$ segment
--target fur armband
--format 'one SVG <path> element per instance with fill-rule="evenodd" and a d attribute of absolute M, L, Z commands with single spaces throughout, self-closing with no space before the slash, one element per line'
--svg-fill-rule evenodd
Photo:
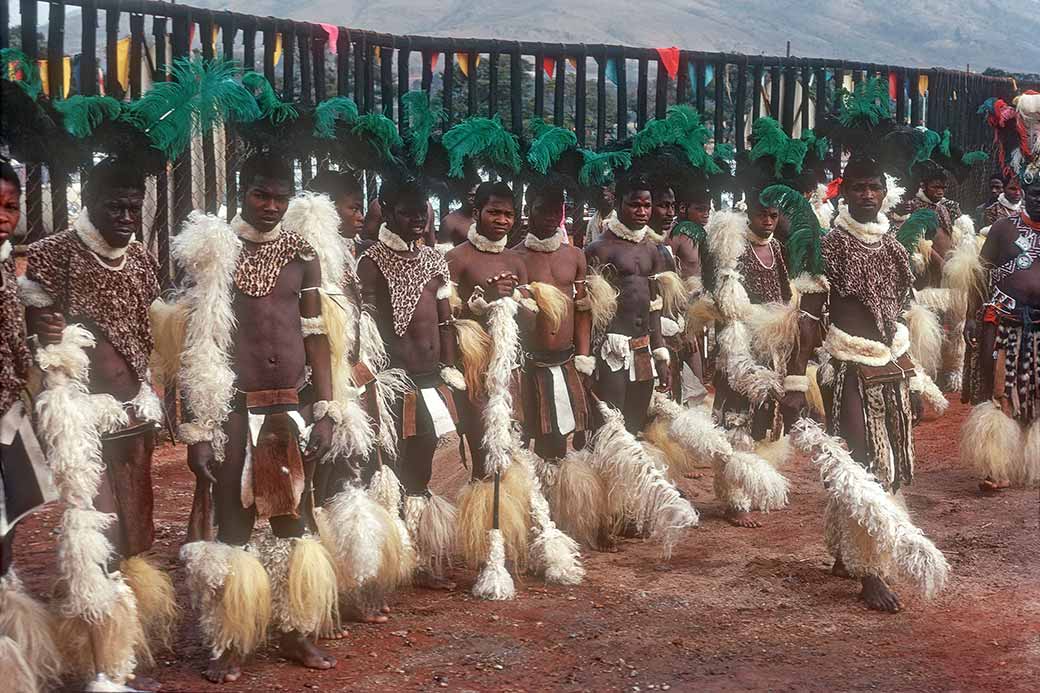
<path fill-rule="evenodd" d="M 53 297 L 38 283 L 22 275 L 17 278 L 17 290 L 20 301 L 27 306 L 37 308 L 44 308 L 54 304 Z"/>
<path fill-rule="evenodd" d="M 652 351 L 653 357 L 656 361 L 660 362 L 669 363 L 670 361 L 670 355 L 669 350 L 665 347 L 658 347 Z"/>
<path fill-rule="evenodd" d="M 439 287 L 436 293 L 436 300 L 450 299 L 452 294 L 452 287 L 450 283 L 445 283 L 440 287 Z"/>
<path fill-rule="evenodd" d="M 791 288 L 801 294 L 827 293 L 830 289 L 829 282 L 825 275 L 812 275 L 807 272 L 803 272 L 791 281 Z"/>
<path fill-rule="evenodd" d="M 204 442 L 213 442 L 213 426 L 204 423 L 196 422 L 186 422 L 179 425 L 177 429 L 177 435 L 180 440 L 189 446 Z"/>
<path fill-rule="evenodd" d="M 585 375 L 590 376 L 594 373 L 596 365 L 596 357 L 589 355 L 576 355 L 574 358 L 575 369 L 580 373 Z"/>
<path fill-rule="evenodd" d="M 344 419 L 344 412 L 343 407 L 340 402 L 322 400 L 314 402 L 312 410 L 313 412 L 313 418 L 315 422 L 327 417 L 331 418 L 334 423 L 341 423 Z"/>
<path fill-rule="evenodd" d="M 649 303 L 649 308 L 650 312 L 661 311 L 664 305 L 663 298 L 659 295 Z"/>
<path fill-rule="evenodd" d="M 440 371 L 440 375 L 445 384 L 454 389 L 459 391 L 463 391 L 467 390 L 466 380 L 462 373 L 458 369 L 453 366 L 443 366 Z"/>
<path fill-rule="evenodd" d="M 301 317 L 301 326 L 303 337 L 307 337 L 317 335 L 327 335 L 328 332 L 325 320 L 323 316 L 318 316 L 314 317 Z"/>
<path fill-rule="evenodd" d="M 587 293 L 585 296 L 575 299 L 574 305 L 576 311 L 587 312 L 592 309 L 592 299 Z"/>
<path fill-rule="evenodd" d="M 679 334 L 682 330 L 682 329 L 677 321 L 665 316 L 662 316 L 661 321 L 661 334 L 665 337 L 673 337 Z"/>
<path fill-rule="evenodd" d="M 788 375 L 784 378 L 783 385 L 785 392 L 808 392 L 809 388 L 809 380 L 807 375 Z"/>

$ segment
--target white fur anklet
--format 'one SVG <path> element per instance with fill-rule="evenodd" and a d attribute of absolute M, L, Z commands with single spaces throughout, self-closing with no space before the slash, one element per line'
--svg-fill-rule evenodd
<path fill-rule="evenodd" d="M 809 378 L 805 375 L 789 375 L 784 377 L 783 387 L 786 392 L 807 392 L 809 388 Z"/>

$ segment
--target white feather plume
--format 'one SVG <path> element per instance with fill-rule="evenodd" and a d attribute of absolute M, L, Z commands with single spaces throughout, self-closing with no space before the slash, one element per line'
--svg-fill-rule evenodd
<path fill-rule="evenodd" d="M 182 299 L 189 308 L 178 382 L 193 416 L 213 433 L 213 451 L 218 460 L 223 460 L 224 436 L 221 426 L 229 413 L 235 378 L 231 365 L 231 349 L 236 320 L 233 308 L 233 274 L 242 243 L 227 223 L 217 217 L 196 211 L 190 214 L 184 226 L 171 242 L 171 255 L 184 270 L 188 281 L 182 291 Z"/>
<path fill-rule="evenodd" d="M 926 598 L 932 598 L 944 588 L 949 568 L 946 558 L 911 520 L 906 510 L 897 503 L 864 468 L 855 462 L 840 440 L 826 434 L 819 424 L 809 419 L 801 419 L 794 427 L 795 442 L 803 450 L 813 455 L 813 463 L 818 467 L 833 508 L 829 511 L 853 526 L 866 531 L 872 542 L 858 542 L 860 554 L 854 562 L 883 577 L 891 575 L 899 576 L 913 583 Z"/>
<path fill-rule="evenodd" d="M 669 558 L 683 531 L 699 524 L 699 516 L 690 502 L 681 496 L 675 486 L 666 476 L 662 468 L 649 457 L 646 450 L 625 427 L 623 414 L 602 402 L 597 402 L 604 424 L 596 433 L 592 442 L 592 464 L 608 478 L 611 505 L 620 509 L 625 519 L 632 521 L 639 533 L 649 535 L 651 539 L 661 543 L 664 559 Z"/>

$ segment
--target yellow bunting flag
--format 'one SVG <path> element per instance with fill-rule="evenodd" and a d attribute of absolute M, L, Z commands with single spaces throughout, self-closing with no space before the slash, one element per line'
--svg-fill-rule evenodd
<path fill-rule="evenodd" d="M 71 88 L 72 66 L 72 58 L 66 55 L 63 59 L 63 90 L 65 99 L 69 96 Z"/>
<path fill-rule="evenodd" d="M 65 56 L 62 60 L 63 73 L 62 98 L 67 98 L 70 92 L 71 87 L 72 61 L 71 57 Z M 41 84 L 43 91 L 48 97 L 52 97 L 49 81 L 50 78 L 47 59 L 37 61 Z"/>
<path fill-rule="evenodd" d="M 274 64 L 276 65 L 280 63 L 282 52 L 282 35 L 279 31 L 275 35 L 275 41 L 273 55 Z"/>
<path fill-rule="evenodd" d="M 574 70 L 577 71 L 577 59 L 575 58 L 567 58 L 566 61 L 569 66 Z"/>
<path fill-rule="evenodd" d="M 117 59 L 117 80 L 124 92 L 129 89 L 130 67 L 130 60 L 131 38 L 127 37 L 118 40 L 116 53 Z"/>
<path fill-rule="evenodd" d="M 459 53 L 455 56 L 460 68 L 460 69 L 464 76 L 469 77 L 469 54 L 465 53 Z"/>
<path fill-rule="evenodd" d="M 48 61 L 44 59 L 36 61 L 43 93 L 48 96 L 50 96 L 48 65 Z M 9 66 L 9 72 L 12 70 Z"/>
<path fill-rule="evenodd" d="M 923 74 L 919 76 L 917 88 L 920 96 L 925 96 L 928 91 L 929 85 L 929 80 L 928 75 Z"/>
<path fill-rule="evenodd" d="M 220 31 L 220 27 L 215 24 L 212 28 L 212 35 L 211 46 L 215 55 L 216 52 L 218 35 Z"/>

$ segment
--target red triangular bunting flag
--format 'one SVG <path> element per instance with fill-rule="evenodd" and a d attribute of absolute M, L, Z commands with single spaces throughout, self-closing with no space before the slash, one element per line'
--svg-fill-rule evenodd
<path fill-rule="evenodd" d="M 675 79 L 678 71 L 680 51 L 676 46 L 666 48 L 656 48 L 660 62 L 665 68 L 668 75 L 669 79 Z"/>
<path fill-rule="evenodd" d="M 556 59 L 552 57 L 543 57 L 543 68 L 546 74 L 549 79 L 553 79 L 555 71 L 556 63 Z"/>
<path fill-rule="evenodd" d="M 435 72 L 437 67 L 440 56 L 440 52 L 430 53 L 429 58 L 430 68 L 431 72 Z"/>

